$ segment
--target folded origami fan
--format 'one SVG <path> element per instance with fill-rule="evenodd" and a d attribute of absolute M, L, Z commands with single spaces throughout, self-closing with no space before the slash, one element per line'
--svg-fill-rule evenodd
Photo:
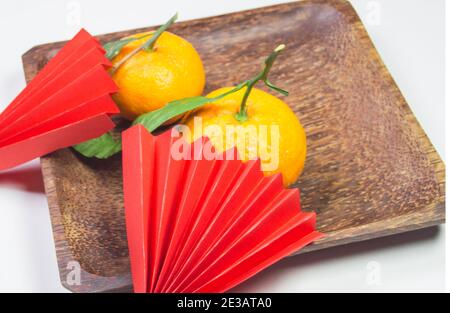
<path fill-rule="evenodd" d="M 282 258 L 295 252 L 324 235 L 315 230 L 315 213 L 301 212 L 298 189 L 284 189 L 280 175 L 264 176 L 258 160 L 244 163 L 238 159 L 236 149 L 221 153 L 204 153 L 212 150 L 210 141 L 204 137 L 191 144 L 180 144 L 180 140 L 169 131 L 157 136 L 150 134 L 144 127 L 137 125 L 123 132 L 123 175 L 126 224 L 134 292 L 223 292 L 233 287 Z"/>
<path fill-rule="evenodd" d="M 105 56 L 105 52 L 98 41 L 84 30 L 82 30 L 63 47 L 0 115 L 0 170 L 10 168 L 58 149 L 74 145 L 99 136 L 113 128 L 114 124 L 109 115 L 120 113 L 110 95 L 118 90 L 106 69 L 111 66 L 110 62 Z"/>

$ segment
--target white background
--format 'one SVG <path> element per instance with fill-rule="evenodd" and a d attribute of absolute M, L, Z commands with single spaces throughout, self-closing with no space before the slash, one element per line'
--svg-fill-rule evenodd
<path fill-rule="evenodd" d="M 444 265 L 445 245 L 444 226 L 331 249 L 285 259 L 237 288 L 233 291 L 260 292 L 337 291 L 439 291 L 444 289 Z M 110 1 L 15 0 L 0 2 L 0 110 L 4 108 L 25 86 L 20 56 L 35 44 L 67 39 L 72 36 L 81 25 L 94 34 L 110 32 L 159 24 L 178 11 L 182 20 L 209 16 L 284 2 L 275 0 L 203 0 L 177 1 L 173 0 L 155 1 L 144 0 Z M 444 156 L 444 0 L 354 0 L 350 1 L 359 13 L 383 59 L 426 132 L 443 159 Z M 38 162 L 34 161 L 12 171 L 0 173 L 0 291 L 20 291 L 57 292 L 66 290 L 60 285 L 49 215 Z"/>

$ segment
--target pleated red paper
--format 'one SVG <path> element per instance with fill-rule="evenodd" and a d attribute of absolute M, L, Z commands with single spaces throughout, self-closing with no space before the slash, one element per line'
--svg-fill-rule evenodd
<path fill-rule="evenodd" d="M 238 155 L 235 150 L 226 152 L 211 160 L 204 157 L 203 150 L 212 146 L 206 138 L 188 145 L 190 160 L 180 159 L 171 154 L 172 143 L 180 138 L 172 138 L 170 130 L 158 136 L 154 136 L 138 124 L 123 133 L 123 175 L 126 224 L 134 292 L 223 292 L 235 286 L 284 257 L 293 253 L 322 236 L 315 228 L 315 214 L 301 211 L 298 189 L 284 189 L 280 175 L 264 176 L 261 171 L 259 161 L 242 162 L 236 158 L 230 160 L 229 155 Z"/>
<path fill-rule="evenodd" d="M 61 148 L 68 147 L 99 136 L 113 128 L 115 124 L 110 120 L 110 115 L 120 113 L 110 96 L 118 89 L 105 69 L 111 66 L 110 62 L 105 56 L 105 52 L 98 41 L 84 30 L 82 30 L 60 50 L 0 115 L 0 170 L 7 169 Z"/>

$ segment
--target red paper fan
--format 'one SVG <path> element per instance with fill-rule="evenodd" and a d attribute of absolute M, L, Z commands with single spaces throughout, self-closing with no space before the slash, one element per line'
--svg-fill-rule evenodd
<path fill-rule="evenodd" d="M 172 154 L 178 147 L 180 138 L 172 138 L 170 130 L 159 136 L 154 136 L 138 124 L 123 133 L 123 167 L 125 214 L 133 283 L 135 292 L 223 292 L 233 287 L 282 258 L 293 253 L 322 236 L 315 228 L 315 213 L 301 212 L 298 189 L 284 189 L 280 175 L 266 177 L 261 173 L 259 161 L 242 162 L 236 158 L 237 152 L 233 150 L 220 154 L 215 154 L 216 158 L 211 158 L 203 153 L 211 150 L 211 143 L 204 138 L 184 147 L 188 147 L 189 161 Z"/>
<path fill-rule="evenodd" d="M 117 91 L 116 86 L 105 69 L 111 65 L 109 60 L 104 56 L 105 52 L 98 41 L 83 29 L 61 49 L 2 113 L 0 117 L 0 171 L 20 164 L 58 149 L 70 146 L 99 136 L 113 128 L 114 124 L 109 116 L 120 112 L 109 95 Z"/>

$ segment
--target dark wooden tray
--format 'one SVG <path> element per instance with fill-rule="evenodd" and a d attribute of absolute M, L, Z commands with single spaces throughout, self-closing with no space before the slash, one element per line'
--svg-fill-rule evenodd
<path fill-rule="evenodd" d="M 444 222 L 444 165 L 416 119 L 378 54 L 355 11 L 347 1 L 304 1 L 179 23 L 170 30 L 186 38 L 195 45 L 203 59 L 207 74 L 207 91 L 239 82 L 259 70 L 262 58 L 279 43 L 287 43 L 287 49 L 280 57 L 271 74 L 273 82 L 288 89 L 291 94 L 286 99 L 306 128 L 309 149 L 304 173 L 294 187 L 301 188 L 303 209 L 318 212 L 318 229 L 329 236 L 301 251 L 310 251 L 427 227 Z M 126 236 L 124 225 L 120 155 L 105 161 L 82 158 L 69 148 L 42 157 L 42 167 L 52 220 L 54 236 L 62 284 L 71 290 L 79 292 L 122 291 L 131 290 Z M 33 48 L 22 57 L 28 82 L 63 44 L 51 43 Z M 77 261 L 81 266 L 81 285 L 71 285 L 66 281 L 73 269 L 71 261 Z M 153 28 L 153 27 L 99 36 L 103 42 Z"/>

